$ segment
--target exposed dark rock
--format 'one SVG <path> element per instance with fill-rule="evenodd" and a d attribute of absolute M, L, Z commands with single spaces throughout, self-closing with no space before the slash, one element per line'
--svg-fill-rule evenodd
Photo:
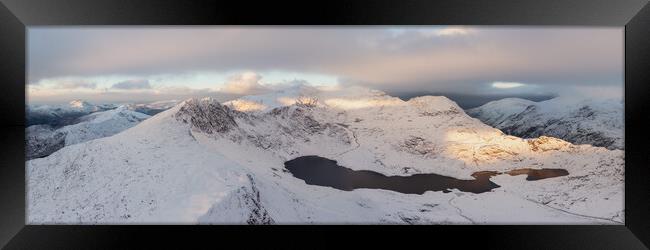
<path fill-rule="evenodd" d="M 191 99 L 185 102 L 178 112 L 174 114 L 175 118 L 180 121 L 191 124 L 192 128 L 193 129 L 210 134 L 227 132 L 237 126 L 233 116 L 235 112 L 226 106 L 221 105 L 218 101 L 210 98 L 206 98 L 199 100 L 195 99 Z"/>
<path fill-rule="evenodd" d="M 449 115 L 456 115 L 461 113 L 461 111 L 455 107 L 450 107 L 448 110 L 432 112 L 423 112 L 419 114 L 422 116 L 432 116 Z"/>
<path fill-rule="evenodd" d="M 421 137 L 413 136 L 411 136 L 403 142 L 400 146 L 408 152 L 412 154 L 415 154 L 425 156 L 434 154 L 435 147 L 433 143 Z"/>
<path fill-rule="evenodd" d="M 213 224 L 214 221 L 231 221 L 238 223 L 245 223 L 251 225 L 258 225 L 262 224 L 266 225 L 275 223 L 275 222 L 263 204 L 260 192 L 254 179 L 251 174 L 247 174 L 248 184 L 240 187 L 221 200 L 220 202 L 216 203 L 203 215 L 199 219 L 199 223 L 204 224 Z M 233 213 L 224 214 L 225 209 Z"/>
<path fill-rule="evenodd" d="M 246 206 L 250 209 L 250 213 L 247 222 L 249 225 L 258 224 L 273 224 L 274 222 L 270 216 L 267 211 L 263 206 L 260 197 L 260 193 L 255 184 L 253 177 L 249 173 L 247 176 L 250 182 L 251 186 L 251 191 L 247 190 L 246 187 L 242 187 L 242 194 L 243 200 Z"/>
<path fill-rule="evenodd" d="M 293 143 L 297 141 L 310 142 L 315 135 L 328 135 L 329 137 L 338 138 L 344 143 L 349 144 L 351 140 L 344 126 L 332 123 L 322 123 L 316 120 L 311 114 L 311 108 L 297 105 L 275 108 L 262 116 L 254 118 L 269 124 L 275 124 L 270 129 L 266 135 L 255 131 L 248 131 L 242 128 L 242 132 L 246 134 L 246 138 L 254 144 L 263 149 L 278 148 L 283 145 Z"/>

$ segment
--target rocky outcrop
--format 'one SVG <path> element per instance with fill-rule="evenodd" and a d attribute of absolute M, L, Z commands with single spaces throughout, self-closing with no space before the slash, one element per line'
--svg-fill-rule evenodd
<path fill-rule="evenodd" d="M 176 119 L 185 123 L 189 123 L 191 125 L 192 129 L 209 134 L 222 133 L 228 132 L 228 131 L 237 126 L 233 116 L 234 111 L 226 106 L 220 104 L 218 101 L 211 98 L 204 98 L 202 99 L 190 99 L 184 102 L 184 103 L 175 115 Z"/>
<path fill-rule="evenodd" d="M 542 136 L 535 139 L 531 139 L 527 140 L 528 143 L 532 151 L 543 151 L 541 152 L 549 151 L 562 150 L 567 151 L 576 147 L 567 142 L 553 137 Z"/>
<path fill-rule="evenodd" d="M 403 141 L 399 148 L 400 148 L 412 154 L 425 156 L 426 157 L 434 155 L 435 151 L 435 145 L 431 142 L 421 137 L 414 136 L 410 136 L 409 138 Z"/>
<path fill-rule="evenodd" d="M 317 143 L 314 139 L 324 137 L 333 139 L 346 145 L 351 144 L 351 136 L 342 125 L 328 122 L 321 122 L 313 117 L 314 107 L 309 107 L 298 104 L 289 106 L 275 108 L 266 113 L 260 115 L 256 115 L 241 113 L 235 120 L 241 124 L 246 124 L 246 126 L 238 126 L 239 132 L 234 137 L 238 140 L 245 139 L 257 146 L 264 149 L 278 149 L 290 147 L 296 143 Z"/>
<path fill-rule="evenodd" d="M 222 221 L 228 223 L 243 223 L 251 225 L 266 225 L 275 223 L 264 206 L 261 198 L 260 191 L 257 186 L 252 175 L 247 174 L 248 184 L 235 190 L 222 201 L 209 209 L 206 214 L 205 214 L 199 218 L 199 223 L 211 224 L 217 221 Z"/>

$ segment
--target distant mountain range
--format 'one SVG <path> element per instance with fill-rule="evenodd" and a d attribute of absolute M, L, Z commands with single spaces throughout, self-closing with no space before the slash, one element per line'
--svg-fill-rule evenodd
<path fill-rule="evenodd" d="M 27 126 L 36 125 L 48 125 L 55 128 L 78 123 L 80 117 L 93 113 L 115 109 L 119 106 L 124 105 L 130 110 L 149 115 L 154 115 L 176 105 L 181 101 L 176 100 L 160 101 L 148 103 L 126 104 L 103 104 L 97 105 L 81 100 L 74 100 L 65 105 L 26 105 L 26 122 Z"/>
<path fill-rule="evenodd" d="M 379 91 L 360 88 L 321 88 L 298 86 L 286 90 L 264 95 L 246 97 L 224 103 L 208 98 L 186 100 L 115 135 L 66 146 L 46 157 L 27 161 L 28 201 L 27 221 L 31 224 L 73 223 L 92 224 L 100 223 L 267 224 L 317 223 L 424 224 L 553 223 L 623 224 L 623 151 L 585 145 L 575 145 L 560 139 L 544 136 L 526 139 L 510 136 L 467 115 L 456 103 L 442 96 L 423 96 L 404 101 Z M 284 169 L 284 162 L 304 155 L 316 155 L 334 160 L 341 165 L 354 170 L 369 170 L 386 175 L 408 176 L 425 173 L 432 173 L 470 180 L 472 173 L 480 171 L 505 171 L 524 168 L 559 168 L 568 170 L 570 175 L 536 181 L 526 181 L 524 176 L 499 175 L 491 180 L 502 187 L 480 194 L 461 192 L 427 192 L 421 195 L 405 194 L 379 189 L 362 189 L 347 191 L 307 184 Z M 585 113 L 590 113 L 601 106 L 591 105 Z M 576 117 L 588 118 L 594 116 L 585 114 Z"/>
<path fill-rule="evenodd" d="M 27 110 L 26 147 L 26 160 L 44 157 L 66 146 L 116 134 L 133 126 L 155 114 L 161 112 L 174 106 L 178 101 L 174 100 L 140 104 L 128 104 L 124 105 L 110 104 L 94 105 L 85 101 L 75 100 L 66 105 L 48 105 L 28 106 Z"/>
<path fill-rule="evenodd" d="M 553 99 L 539 102 L 535 102 L 523 99 L 509 98 L 490 102 L 482 106 L 467 110 L 467 114 L 480 120 L 489 125 L 499 129 L 508 134 L 524 138 L 535 138 L 541 136 L 549 136 L 559 138 L 577 144 L 587 144 L 614 149 L 624 149 L 624 138 L 623 134 L 624 124 L 623 102 L 619 100 L 590 100 L 562 97 L 558 97 Z"/>
<path fill-rule="evenodd" d="M 77 123 L 57 128 L 45 124 L 29 126 L 26 130 L 26 159 L 32 159 L 46 156 L 64 147 L 99 138 L 110 136 L 118 133 L 129 128 L 150 117 L 149 115 L 144 114 L 128 110 L 126 106 L 121 106 L 111 110 L 96 112 L 80 117 L 76 119 Z"/>
<path fill-rule="evenodd" d="M 78 122 L 77 119 L 88 114 L 113 109 L 118 106 L 113 104 L 98 105 L 94 105 L 82 100 L 74 100 L 65 105 L 30 105 L 26 106 L 26 122 L 27 126 L 36 125 L 48 125 L 54 127 L 59 127 L 73 124 Z"/>
<path fill-rule="evenodd" d="M 137 112 L 143 113 L 151 116 L 171 108 L 180 102 L 179 100 L 169 100 L 167 101 L 160 101 L 148 103 L 134 104 L 128 104 L 127 107 L 130 110 Z"/>

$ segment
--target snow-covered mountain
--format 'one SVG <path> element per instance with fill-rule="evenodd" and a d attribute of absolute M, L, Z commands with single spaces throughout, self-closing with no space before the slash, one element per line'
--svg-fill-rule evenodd
<path fill-rule="evenodd" d="M 618 224 L 623 223 L 623 151 L 585 145 L 573 145 L 562 140 L 548 137 L 525 139 L 509 136 L 469 116 L 451 100 L 438 96 L 426 96 L 403 101 L 378 91 L 356 88 L 336 89 L 297 87 L 280 93 L 244 98 L 223 105 L 212 98 L 186 100 L 116 135 L 67 146 L 47 157 L 27 161 L 28 189 L 27 221 L 32 224 L 56 223 L 95 224 L 148 223 L 217 224 L 358 223 L 385 224 L 403 223 L 428 224 L 536 223 L 551 224 L 557 223 Z M 317 155 L 335 160 L 341 165 L 356 170 L 370 170 L 386 175 L 411 175 L 419 173 L 432 173 L 470 180 L 473 172 L 487 170 L 503 171 L 521 168 L 562 168 L 570 171 L 568 176 L 526 182 L 525 176 L 498 175 L 491 179 L 501 187 L 485 193 L 475 194 L 453 190 L 449 193 L 428 191 L 423 194 L 406 194 L 380 189 L 360 189 L 349 191 L 307 184 L 284 169 L 284 162 L 304 155 Z"/>
<path fill-rule="evenodd" d="M 623 131 L 624 123 L 623 102 L 619 100 L 589 100 L 564 97 L 558 97 L 550 100 L 538 102 L 515 98 L 508 98 L 490 102 L 482 106 L 467 110 L 468 114 L 508 134 L 525 138 L 534 138 L 544 135 L 559 138 L 577 144 L 587 144 L 614 149 L 624 149 Z"/>
<path fill-rule="evenodd" d="M 78 118 L 96 112 L 104 111 L 113 109 L 117 107 L 116 105 L 112 104 L 94 105 L 82 100 L 74 100 L 65 105 L 26 105 L 26 118 L 27 126 L 36 125 L 48 125 L 54 127 L 59 127 L 76 123 Z"/>
<path fill-rule="evenodd" d="M 315 87 L 307 85 L 298 85 L 268 93 L 259 95 L 254 95 L 246 96 L 230 101 L 222 103 L 232 109 L 245 112 L 264 112 L 279 107 L 287 106 L 296 103 L 298 100 L 303 101 L 308 101 L 309 98 L 316 98 L 316 96 L 325 94 L 329 92 L 322 91 Z M 323 87 L 322 89 L 327 89 Z"/>
<path fill-rule="evenodd" d="M 148 103 L 128 104 L 127 103 L 127 108 L 130 110 L 149 115 L 154 115 L 161 112 L 171 108 L 178 104 L 181 101 L 177 100 L 169 100 L 165 101 L 160 101 Z"/>
<path fill-rule="evenodd" d="M 111 110 L 92 113 L 81 117 L 77 119 L 77 123 L 57 128 L 52 127 L 48 125 L 34 125 L 26 128 L 26 158 L 29 159 L 37 158 L 46 156 L 66 146 L 83 142 L 116 134 L 133 126 L 150 117 L 148 115 L 128 110 L 126 106 L 121 106 Z"/>

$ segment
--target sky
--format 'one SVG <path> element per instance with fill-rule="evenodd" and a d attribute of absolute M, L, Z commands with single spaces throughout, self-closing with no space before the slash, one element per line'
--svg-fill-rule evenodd
<path fill-rule="evenodd" d="M 623 98 L 623 27 L 505 26 L 323 26 L 316 27 L 296 26 L 246 27 L 238 26 L 143 26 L 139 27 L 93 26 L 45 27 L 29 27 L 28 32 L 28 72 L 27 99 L 30 104 L 51 104 L 80 99 L 95 103 L 143 102 L 211 96 L 225 101 L 242 95 L 259 94 L 296 84 L 349 86 L 358 85 L 381 90 L 395 96 L 415 96 L 423 94 L 435 94 L 488 100 L 497 98 L 517 96 L 529 98 L 566 95 L 594 98 Z"/>

